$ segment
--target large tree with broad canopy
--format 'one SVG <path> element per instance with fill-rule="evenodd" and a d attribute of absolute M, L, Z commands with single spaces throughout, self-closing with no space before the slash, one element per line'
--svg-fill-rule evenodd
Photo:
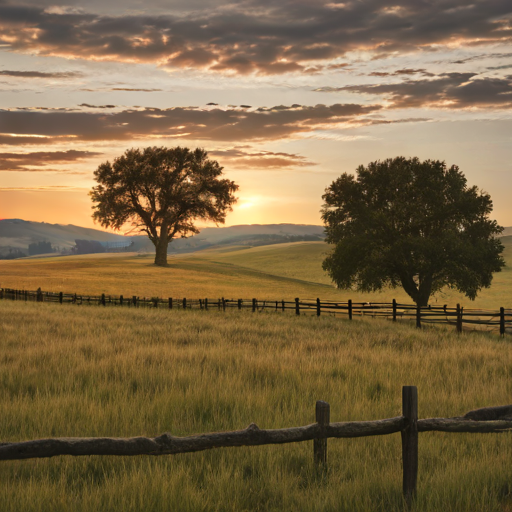
<path fill-rule="evenodd" d="M 322 215 L 329 244 L 333 244 L 333 249 L 323 262 L 323 267 L 339 288 L 370 292 L 384 288 L 402 286 L 415 303 L 421 306 L 427 305 L 431 295 L 445 287 L 456 289 L 474 301 L 478 291 L 491 285 L 493 272 L 499 272 L 506 263 L 501 255 L 504 248 L 497 236 L 504 229 L 488 217 L 492 210 L 491 197 L 474 186 L 468 187 L 466 178 L 456 165 L 446 168 L 445 162 L 398 157 L 358 167 L 355 175 L 344 173 L 327 188 L 323 197 Z"/>
<path fill-rule="evenodd" d="M 101 164 L 94 173 L 97 184 L 90 193 L 93 203 L 93 218 L 106 228 L 120 229 L 129 224 L 131 228 L 130 232 L 142 232 L 147 234 L 156 249 L 155 265 L 166 266 L 168 244 L 177 236 L 184 237 L 200 233 L 195 224 L 196 220 L 224 223 L 227 212 L 232 210 L 232 206 L 237 200 L 234 195 L 239 187 L 232 181 L 221 178 L 223 168 L 214 160 L 209 159 L 206 151 L 202 149 L 148 147 L 144 149 L 128 149 L 122 156 Z"/>

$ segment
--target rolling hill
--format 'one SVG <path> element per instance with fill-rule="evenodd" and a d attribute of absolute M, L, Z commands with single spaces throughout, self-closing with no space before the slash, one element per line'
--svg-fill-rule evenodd
<path fill-rule="evenodd" d="M 202 229 L 199 235 L 184 239 L 176 239 L 169 245 L 169 253 L 183 253 L 196 251 L 222 244 L 263 245 L 293 241 L 298 237 L 309 237 L 313 240 L 320 240 L 323 236 L 323 227 L 315 225 L 280 224 L 262 225 L 241 225 L 226 227 L 210 227 Z M 0 223 L 0 254 L 6 253 L 11 249 L 27 250 L 29 243 L 47 241 L 54 247 L 69 249 L 74 246 L 76 239 L 89 240 L 96 240 L 102 242 L 112 242 L 126 240 L 125 235 L 111 233 L 96 229 L 79 227 L 79 226 L 27 221 L 20 219 L 2 219 Z M 146 236 L 134 236 L 129 238 L 134 241 L 134 251 L 153 252 L 154 248 Z"/>

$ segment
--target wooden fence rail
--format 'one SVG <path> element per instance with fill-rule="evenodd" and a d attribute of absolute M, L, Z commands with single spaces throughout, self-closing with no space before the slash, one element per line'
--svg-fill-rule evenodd
<path fill-rule="evenodd" d="M 176 437 L 167 432 L 157 437 L 111 438 L 54 438 L 20 442 L 0 443 L 0 460 L 14 460 L 34 458 L 46 458 L 61 455 L 83 456 L 88 455 L 111 455 L 122 456 L 145 455 L 169 455 L 201 451 L 216 448 L 280 444 L 313 441 L 314 463 L 323 468 L 327 466 L 327 438 L 349 438 L 387 435 L 400 432 L 402 441 L 403 494 L 409 505 L 416 494 L 418 471 L 418 433 L 434 431 L 460 433 L 500 433 L 512 431 L 512 405 L 484 408 L 471 411 L 462 417 L 418 419 L 418 395 L 416 386 L 403 386 L 402 391 L 402 416 L 380 420 L 330 423 L 330 405 L 322 400 L 316 403 L 316 423 L 304 426 L 278 429 L 261 429 L 253 423 L 243 430 L 202 434 L 185 437 Z"/>
<path fill-rule="evenodd" d="M 476 309 L 465 309 L 458 304 L 454 307 L 432 305 L 420 307 L 414 304 L 398 303 L 395 299 L 391 302 L 370 302 L 338 301 L 315 299 L 302 299 L 296 298 L 292 301 L 247 299 L 207 298 L 202 299 L 145 297 L 134 296 L 86 295 L 72 293 L 20 290 L 0 287 L 0 299 L 43 302 L 68 303 L 80 305 L 94 305 L 128 307 L 144 307 L 176 309 L 226 310 L 228 308 L 243 310 L 249 309 L 253 312 L 268 311 L 284 312 L 292 311 L 297 315 L 309 314 L 319 316 L 323 314 L 346 317 L 350 320 L 356 317 L 369 316 L 373 318 L 385 318 L 393 321 L 402 320 L 414 320 L 418 329 L 424 324 L 452 324 L 460 334 L 464 328 L 497 331 L 502 337 L 508 332 L 512 333 L 512 309 L 502 307 L 498 310 Z"/>

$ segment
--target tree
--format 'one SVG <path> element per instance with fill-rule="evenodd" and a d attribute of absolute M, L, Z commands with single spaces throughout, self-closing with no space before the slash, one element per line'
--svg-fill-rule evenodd
<path fill-rule="evenodd" d="M 195 220 L 212 221 L 216 223 L 224 223 L 226 214 L 237 200 L 233 195 L 239 187 L 232 181 L 220 178 L 223 169 L 216 161 L 208 159 L 206 151 L 198 148 L 192 151 L 187 148 L 148 147 L 142 150 L 130 149 L 111 163 L 107 161 L 99 166 L 94 175 L 98 185 L 94 187 L 90 193 L 93 203 L 93 218 L 106 228 L 120 229 L 129 222 L 133 228 L 129 232 L 145 232 L 156 248 L 155 265 L 166 266 L 168 244 L 177 236 L 186 237 L 191 234 L 196 234 L 200 231 L 194 224 Z"/>
<path fill-rule="evenodd" d="M 454 288 L 474 300 L 479 290 L 490 287 L 493 272 L 499 272 L 506 263 L 501 255 L 504 247 L 496 236 L 504 229 L 488 217 L 492 210 L 491 197 L 474 186 L 468 188 L 466 178 L 456 165 L 446 168 L 445 162 L 427 160 L 421 163 L 417 158 L 398 157 L 358 167 L 356 176 L 344 173 L 327 188 L 323 197 L 322 217 L 326 227 L 326 241 L 335 246 L 322 265 L 339 288 L 370 292 L 379 290 L 386 286 L 394 288 L 401 285 L 414 302 L 421 306 L 427 305 L 430 296 L 444 287 Z"/>

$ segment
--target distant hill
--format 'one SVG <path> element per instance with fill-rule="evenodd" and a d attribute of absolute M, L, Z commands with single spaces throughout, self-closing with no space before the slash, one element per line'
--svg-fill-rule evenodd
<path fill-rule="evenodd" d="M 180 253 L 193 252 L 220 244 L 233 244 L 250 246 L 271 244 L 294 241 L 301 239 L 321 239 L 323 235 L 323 227 L 315 225 L 285 224 L 275 224 L 263 225 L 256 224 L 225 227 L 204 228 L 199 235 L 185 239 L 176 239 L 169 245 L 169 253 Z M 11 250 L 21 250 L 26 252 L 29 244 L 36 242 L 51 242 L 52 246 L 67 249 L 74 247 L 76 239 L 106 242 L 112 242 L 126 240 L 125 236 L 111 233 L 91 228 L 84 228 L 79 226 L 27 221 L 20 219 L 5 219 L 0 221 L 0 255 L 7 253 Z M 130 237 L 134 242 L 133 251 L 154 251 L 153 246 L 146 236 Z"/>
<path fill-rule="evenodd" d="M 99 230 L 71 225 L 51 224 L 40 222 L 25 221 L 21 219 L 5 219 L 0 221 L 0 253 L 4 253 L 10 249 L 27 250 L 29 244 L 36 242 L 42 242 L 46 241 L 51 243 L 53 247 L 58 247 L 62 249 L 69 249 L 75 245 L 75 239 L 96 240 L 104 242 L 109 241 L 117 241 L 125 239 L 125 236 L 109 233 Z"/>

